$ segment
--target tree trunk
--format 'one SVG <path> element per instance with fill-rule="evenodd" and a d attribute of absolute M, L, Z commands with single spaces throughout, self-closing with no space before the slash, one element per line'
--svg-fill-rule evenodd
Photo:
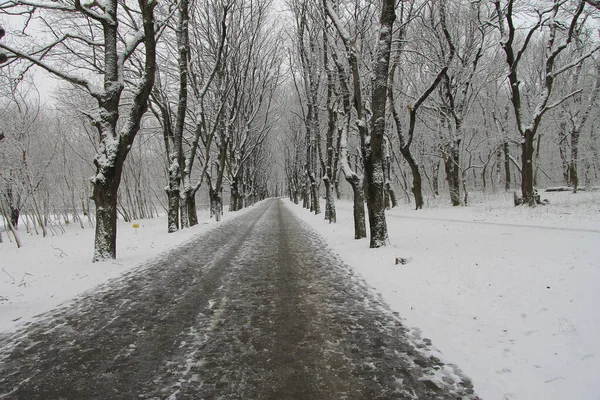
<path fill-rule="evenodd" d="M 336 223 L 337 221 L 335 202 L 335 195 L 334 186 L 329 178 L 324 180 L 326 195 L 325 219 L 332 223 Z"/>
<path fill-rule="evenodd" d="M 186 199 L 186 208 L 189 221 L 189 227 L 194 226 L 198 224 L 198 219 L 196 205 L 196 195 L 197 191 L 192 189 L 189 193 L 188 197 Z"/>
<path fill-rule="evenodd" d="M 8 230 L 12 233 L 16 243 L 16 244 L 19 249 L 22 245 L 20 238 L 14 225 L 12 224 L 10 216 L 9 216 L 4 207 L 2 202 L 0 202 L 0 214 L 4 216 L 5 219 L 8 226 Z M 10 236 L 9 239 L 10 241 Z"/>
<path fill-rule="evenodd" d="M 19 219 L 20 215 L 20 210 L 16 208 L 12 208 L 11 206 L 10 211 L 10 219 L 12 224 L 15 228 L 15 230 L 18 226 Z"/>
<path fill-rule="evenodd" d="M 321 213 L 320 207 L 319 196 L 319 191 L 317 183 L 315 178 L 311 176 L 310 181 L 310 193 L 312 202 L 311 203 L 311 211 L 314 211 L 315 215 L 317 215 Z"/>
<path fill-rule="evenodd" d="M 375 60 L 372 94 L 372 113 L 371 122 L 370 145 L 368 156 L 364 158 L 368 187 L 367 207 L 369 216 L 370 230 L 370 248 L 376 248 L 387 245 L 388 235 L 385 211 L 384 197 L 385 193 L 384 184 L 385 178 L 383 168 L 383 159 L 382 148 L 385 130 L 385 117 L 388 83 L 388 74 L 389 70 L 393 25 L 396 18 L 394 0 L 383 0 L 380 22 L 381 26 Z"/>
<path fill-rule="evenodd" d="M 506 140 L 503 144 L 504 159 L 505 181 L 505 192 L 506 192 L 510 191 L 511 185 L 511 173 L 510 166 L 511 160 L 510 162 L 509 144 Z"/>
<path fill-rule="evenodd" d="M 446 177 L 448 185 L 451 202 L 452 206 L 457 206 L 461 205 L 460 182 L 459 152 L 459 142 L 451 141 L 442 152 L 445 166 Z"/>
<path fill-rule="evenodd" d="M 394 208 L 397 206 L 397 198 L 395 194 L 395 192 L 388 181 L 385 185 L 386 197 L 386 207 L 387 209 Z"/>
<path fill-rule="evenodd" d="M 19 203 L 21 203 L 19 194 L 15 195 L 12 188 L 10 184 L 7 184 L 6 193 L 5 197 L 6 197 L 9 217 L 12 224 L 15 229 L 18 229 L 18 225 L 20 214 L 20 208 Z"/>
<path fill-rule="evenodd" d="M 302 188 L 302 196 L 303 208 L 308 209 L 311 207 L 310 196 L 310 192 L 308 189 L 306 183 Z"/>
<path fill-rule="evenodd" d="M 98 182 L 94 184 L 92 197 L 96 206 L 96 216 L 95 243 L 93 260 L 94 262 L 106 259 L 116 259 L 117 210 L 117 194 L 120 178 L 120 176 L 112 178 L 105 177 L 106 181 L 104 183 Z"/>
<path fill-rule="evenodd" d="M 578 173 L 578 148 L 580 133 L 579 129 L 576 127 L 574 127 L 571 133 L 571 158 L 569 166 L 570 184 L 572 185 L 574 194 L 577 193 L 578 189 L 579 180 Z"/>
<path fill-rule="evenodd" d="M 190 227 L 190 218 L 189 214 L 188 209 L 189 198 L 191 193 L 191 189 L 187 185 L 183 185 L 184 189 L 183 192 L 180 192 L 179 207 L 180 221 L 181 225 L 181 229 Z"/>
<path fill-rule="evenodd" d="M 354 174 L 347 180 L 351 185 L 353 192 L 353 211 L 354 223 L 355 239 L 361 239 L 367 237 L 365 218 L 365 200 L 364 195 L 363 180 Z"/>
<path fill-rule="evenodd" d="M 439 173 L 440 165 L 441 161 L 439 161 L 433 164 L 432 177 L 432 185 L 433 191 L 436 196 L 439 196 Z M 421 200 L 422 202 L 422 198 L 421 196 Z"/>
<path fill-rule="evenodd" d="M 229 210 L 233 212 L 238 210 L 238 199 L 239 195 L 237 179 L 233 177 L 230 187 L 230 201 Z"/>
<path fill-rule="evenodd" d="M 180 194 L 179 190 L 173 190 L 169 189 L 166 191 L 168 199 L 168 209 L 167 213 L 168 217 L 168 233 L 176 232 L 179 228 L 179 212 Z"/>
<path fill-rule="evenodd" d="M 534 145 L 533 140 L 535 135 L 529 130 L 526 129 L 522 144 L 522 165 L 521 172 L 522 176 L 521 183 L 521 187 L 523 203 L 531 206 L 535 206 L 534 189 L 533 191 L 534 183 L 534 176 L 533 161 Z"/>
<path fill-rule="evenodd" d="M 210 214 L 214 217 L 217 222 L 221 221 L 222 213 L 222 198 L 221 194 L 219 190 L 213 190 L 212 187 L 209 191 L 210 201 Z"/>
<path fill-rule="evenodd" d="M 168 205 L 167 213 L 168 219 L 168 233 L 172 233 L 179 230 L 180 196 L 180 185 L 181 181 L 178 167 L 177 160 L 171 160 L 171 167 L 169 170 L 169 181 L 166 190 Z"/>
<path fill-rule="evenodd" d="M 418 164 L 417 164 L 412 155 L 409 148 L 405 146 L 401 148 L 401 152 L 410 167 L 413 178 L 413 184 L 411 190 L 414 196 L 415 202 L 415 210 L 423 209 L 424 202 L 422 192 L 422 179 Z M 433 183 L 435 192 L 437 189 L 437 171 L 433 176 L 434 180 Z M 438 166 L 439 169 L 439 163 Z"/>

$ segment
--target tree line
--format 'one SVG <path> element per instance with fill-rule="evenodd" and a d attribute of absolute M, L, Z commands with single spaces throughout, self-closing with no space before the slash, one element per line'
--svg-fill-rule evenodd
<path fill-rule="evenodd" d="M 229 209 L 234 211 L 263 198 L 286 191 L 291 200 L 319 214 L 321 196 L 325 197 L 324 218 L 336 222 L 336 202 L 348 189 L 354 205 L 354 237 L 370 237 L 370 247 L 384 246 L 388 241 L 385 212 L 403 197 L 421 210 L 428 196 L 445 196 L 454 206 L 468 205 L 471 190 L 515 191 L 515 202 L 534 206 L 539 200 L 536 185 L 562 183 L 575 192 L 598 184 L 600 170 L 596 126 L 600 85 L 599 43 L 596 30 L 600 4 L 591 0 L 547 0 L 540 2 L 505 0 L 427 0 L 410 2 L 351 0 L 211 0 L 203 1 L 105 0 L 86 3 L 79 0 L 9 0 L 0 5 L 0 156 L 0 212 L 15 239 L 22 209 L 27 229 L 61 230 L 60 220 L 95 226 L 94 261 L 116 257 L 116 220 L 152 217 L 162 209 L 167 212 L 169 233 L 197 224 L 197 193 L 206 196 L 211 215 L 219 221 L 225 204 L 223 186 L 229 186 Z M 40 99 L 37 77 L 41 71 L 59 81 L 51 106 Z"/>
<path fill-rule="evenodd" d="M 290 199 L 320 214 L 318 199 L 321 182 L 325 187 L 325 218 L 335 223 L 335 199 L 340 197 L 339 181 L 342 177 L 352 186 L 355 238 L 366 237 L 364 203 L 368 211 L 371 248 L 387 243 L 385 209 L 397 205 L 399 188 L 418 211 L 424 206 L 424 190 L 432 196 L 440 196 L 442 185 L 447 187 L 447 197 L 453 206 L 468 205 L 470 190 L 515 190 L 515 204 L 535 205 L 541 203 L 536 187 L 542 183 L 562 183 L 575 192 L 583 188 L 580 181 L 591 188 L 598 183 L 599 164 L 597 136 L 593 121 L 597 118 L 600 83 L 597 29 L 598 3 L 581 0 L 532 2 L 511 0 L 475 1 L 432 0 L 419 2 L 310 0 L 289 2 L 294 19 L 290 60 L 296 97 L 291 103 L 295 111 L 289 114 L 285 143 L 285 167 Z"/>
<path fill-rule="evenodd" d="M 278 32 L 269 28 L 271 0 L 187 2 L 123 1 L 114 0 L 86 3 L 79 1 L 3 1 L 0 12 L 10 17 L 11 31 L 0 45 L 5 58 L 2 66 L 3 128 L 6 139 L 2 146 L 4 168 L 2 174 L 2 212 L 10 230 L 15 232 L 21 209 L 25 205 L 40 209 L 36 227 L 47 227 L 46 212 L 51 212 L 51 205 L 37 207 L 41 197 L 55 191 L 42 189 L 49 181 L 43 170 L 34 171 L 46 157 L 55 166 L 61 150 L 65 152 L 63 174 L 79 174 L 69 170 L 78 157 L 93 165 L 92 177 L 70 193 L 80 198 L 82 206 L 73 199 L 63 214 L 88 214 L 87 197 L 93 199 L 95 232 L 94 261 L 116 257 L 116 234 L 118 214 L 125 218 L 152 216 L 156 211 L 143 167 L 150 159 L 162 157 L 165 161 L 168 226 L 169 232 L 197 224 L 196 194 L 202 185 L 208 188 L 211 212 L 218 221 L 223 211 L 222 191 L 225 179 L 231 184 L 231 210 L 237 210 L 268 195 L 267 181 L 270 174 L 269 137 L 279 110 L 274 100 L 282 75 Z M 22 92 L 36 90 L 35 83 L 27 82 L 27 71 L 44 71 L 61 82 L 57 110 L 41 106 Z M 55 116 L 66 125 L 59 127 L 45 124 Z M 78 186 L 81 182 L 67 175 L 65 185 Z M 163 148 L 156 146 L 158 133 L 162 138 Z M 48 140 L 51 147 L 42 146 L 41 140 Z M 31 176 L 36 181 L 24 185 Z"/>

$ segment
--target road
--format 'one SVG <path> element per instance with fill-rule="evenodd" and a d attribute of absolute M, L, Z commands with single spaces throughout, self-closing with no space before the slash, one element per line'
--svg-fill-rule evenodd
<path fill-rule="evenodd" d="M 274 199 L 255 205 L 252 210 L 199 237 L 145 268 L 81 299 L 71 307 L 53 312 L 13 336 L 0 338 L 0 399 L 74 399 L 448 399 L 477 398 L 468 379 L 454 366 L 446 365 L 428 352 L 428 341 L 411 338 L 399 320 L 348 266 L 327 249 L 318 235 L 295 217 L 280 200 Z"/>

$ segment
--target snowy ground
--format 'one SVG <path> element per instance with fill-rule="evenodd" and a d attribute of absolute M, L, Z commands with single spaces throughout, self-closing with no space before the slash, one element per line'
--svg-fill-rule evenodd
<path fill-rule="evenodd" d="M 476 392 L 485 400 L 508 399 L 530 400 L 563 399 L 600 399 L 600 321 L 598 285 L 600 279 L 600 193 L 542 193 L 552 204 L 534 209 L 512 206 L 512 196 L 473 196 L 472 206 L 455 208 L 445 205 L 446 199 L 431 202 L 425 210 L 415 211 L 406 204 L 386 213 L 391 242 L 389 248 L 370 250 L 366 239 L 358 242 L 353 239 L 351 203 L 338 202 L 338 224 L 331 224 L 299 207 L 287 202 L 297 215 L 309 223 L 325 237 L 330 247 L 362 275 L 405 320 L 408 327 L 419 327 L 424 337 L 430 338 L 447 362 L 456 363 L 473 381 Z M 395 257 L 409 258 L 407 265 L 395 264 Z"/>
<path fill-rule="evenodd" d="M 366 279 L 405 320 L 408 327 L 419 327 L 424 337 L 431 339 L 446 361 L 457 364 L 474 382 L 476 392 L 485 400 L 506 399 L 532 400 L 561 399 L 600 399 L 600 313 L 597 308 L 600 298 L 597 288 L 600 277 L 600 193 L 542 193 L 552 204 L 534 209 L 512 207 L 512 196 L 472 196 L 472 206 L 455 208 L 448 206 L 445 198 L 428 202 L 425 210 L 415 211 L 405 204 L 387 213 L 392 246 L 370 251 L 367 240 L 353 240 L 351 203 L 338 202 L 338 224 L 331 224 L 286 200 L 292 210 L 324 236 L 331 248 Z M 165 218 L 139 221 L 140 227 L 136 232 L 130 224 L 120 223 L 118 242 L 118 261 L 91 264 L 93 229 L 68 226 L 66 234 L 44 239 L 21 232 L 24 245 L 20 250 L 4 236 L 4 243 L 0 245 L 0 331 L 12 331 L 35 316 L 107 280 L 113 279 L 216 225 L 203 214 L 199 226 L 172 234 L 165 233 Z M 394 265 L 395 257 L 409 258 L 407 265 Z M 232 219 L 237 213 L 224 216 Z"/>
<path fill-rule="evenodd" d="M 4 243 L 0 244 L 0 332 L 13 331 L 39 314 L 45 312 L 87 290 L 118 276 L 135 267 L 142 267 L 149 261 L 158 257 L 162 253 L 188 241 L 193 237 L 216 226 L 214 219 L 209 219 L 207 212 L 201 212 L 199 216 L 200 222 L 197 226 L 171 234 L 166 233 L 166 217 L 130 222 L 119 221 L 117 245 L 117 260 L 98 263 L 92 263 L 94 229 L 87 226 L 84 230 L 77 224 L 67 225 L 65 234 L 60 234 L 44 238 L 40 236 L 27 234 L 22 226 L 19 234 L 24 245 L 19 249 L 3 234 Z M 236 217 L 242 213 L 226 213 L 223 220 Z M 139 228 L 133 229 L 133 223 L 139 224 Z"/>

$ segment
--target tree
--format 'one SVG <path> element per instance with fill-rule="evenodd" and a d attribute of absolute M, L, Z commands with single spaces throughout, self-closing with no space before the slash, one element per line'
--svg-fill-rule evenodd
<path fill-rule="evenodd" d="M 574 67 L 568 83 L 565 84 L 567 92 L 574 93 L 572 104 L 562 104 L 560 116 L 559 131 L 559 150 L 562 161 L 563 159 L 565 183 L 571 186 L 576 194 L 579 187 L 579 147 L 581 133 L 589 118 L 600 92 L 600 66 L 595 59 L 596 66 L 590 70 L 596 73 L 596 79 L 586 97 L 580 88 L 583 88 L 586 71 L 586 59 Z M 574 34 L 574 56 L 579 59 L 589 50 L 591 32 L 586 32 L 583 25 L 580 25 Z"/>
<path fill-rule="evenodd" d="M 387 245 L 388 239 L 387 227 L 385 215 L 385 175 L 383 169 L 383 146 L 385 127 L 385 118 L 393 24 L 396 18 L 394 0 L 383 0 L 380 19 L 379 38 L 376 47 L 374 59 L 371 99 L 371 110 L 370 127 L 367 122 L 368 115 L 362 97 L 361 78 L 358 65 L 358 53 L 354 43 L 339 18 L 337 13 L 329 0 L 323 0 L 327 14 L 336 28 L 344 44 L 354 83 L 354 107 L 357 114 L 356 122 L 361 136 L 361 146 L 367 181 L 367 207 L 369 216 L 370 234 L 370 247 L 375 248 Z"/>
<path fill-rule="evenodd" d="M 354 235 L 355 239 L 361 239 L 367 237 L 365 211 L 364 177 L 356 171 L 353 171 L 349 163 L 348 144 L 348 137 L 351 126 L 352 111 L 351 100 L 351 95 L 349 87 L 350 80 L 347 71 L 338 59 L 334 47 L 332 46 L 331 56 L 336 66 L 338 81 L 341 97 L 341 106 L 338 111 L 339 116 L 337 128 L 338 132 L 339 152 L 339 157 L 341 169 L 347 182 L 351 185 L 353 193 L 353 205 Z"/>
<path fill-rule="evenodd" d="M 424 205 L 422 190 L 422 179 L 419 165 L 411 151 L 411 146 L 414 140 L 418 110 L 435 90 L 446 75 L 455 54 L 455 49 L 446 22 L 446 16 L 444 0 L 439 3 L 439 24 L 435 18 L 435 10 L 431 7 L 429 20 L 433 21 L 429 28 L 435 31 L 438 24 L 442 32 L 443 40 L 439 40 L 442 47 L 445 41 L 449 48 L 446 54 L 443 48 L 439 52 L 443 58 L 440 62 L 441 68 L 422 92 L 415 97 L 414 103 L 407 104 L 408 116 L 408 128 L 403 128 L 401 117 L 398 111 L 396 97 L 394 93 L 395 85 L 396 71 L 400 64 L 400 57 L 404 50 L 404 46 L 406 42 L 407 24 L 414 18 L 412 6 L 406 11 L 403 3 L 401 7 L 401 15 L 403 19 L 400 26 L 394 55 L 388 81 L 389 88 L 387 94 L 390 103 L 390 107 L 400 146 L 400 152 L 409 165 L 413 178 L 413 184 L 411 190 L 415 199 L 415 209 L 421 209 Z M 424 55 L 420 55 L 421 62 L 429 58 Z M 421 79 L 425 81 L 429 77 Z"/>
<path fill-rule="evenodd" d="M 321 174 L 319 174 L 317 160 L 321 155 L 320 148 L 321 144 L 319 104 L 318 100 L 321 83 L 321 62 L 318 42 L 321 30 L 317 21 L 319 13 L 319 9 L 313 1 L 297 1 L 293 4 L 296 21 L 296 35 L 297 53 L 300 60 L 300 82 L 297 82 L 294 75 L 294 82 L 298 96 L 301 102 L 301 113 L 305 128 L 306 140 L 305 138 L 306 154 L 305 174 L 307 178 L 308 194 L 310 199 L 307 205 L 316 214 L 320 214 L 319 190 Z"/>
<path fill-rule="evenodd" d="M 339 150 L 341 146 L 341 140 L 340 135 L 337 135 L 337 115 L 335 103 L 335 72 L 333 67 L 329 63 L 329 49 L 327 29 L 327 24 L 324 20 L 323 35 L 323 61 L 325 65 L 327 80 L 326 96 L 327 118 L 327 125 L 325 149 L 325 159 L 319 142 L 319 157 L 322 171 L 324 171 L 324 175 L 323 180 L 325 184 L 326 192 L 326 196 L 325 219 L 330 222 L 337 222 L 337 217 L 335 205 L 335 188 L 338 172 Z M 338 136 L 337 144 L 334 148 L 334 137 Z"/>
<path fill-rule="evenodd" d="M 475 99 L 474 78 L 483 54 L 485 42 L 486 30 L 481 20 L 481 4 L 476 2 L 470 5 L 468 10 L 455 10 L 454 15 L 464 15 L 466 20 L 462 24 L 458 23 L 454 36 L 460 37 L 460 42 L 450 34 L 446 22 L 445 9 L 443 2 L 440 7 L 441 23 L 443 27 L 444 37 L 448 45 L 449 58 L 458 60 L 453 67 L 445 70 L 442 76 L 441 95 L 441 115 L 447 129 L 447 135 L 440 145 L 446 172 L 452 206 L 467 205 L 467 192 L 464 193 L 464 202 L 461 198 L 461 186 L 463 182 L 460 155 L 461 142 L 465 135 L 465 119 L 469 107 L 473 104 Z M 461 35 L 460 29 L 464 29 Z"/>
<path fill-rule="evenodd" d="M 129 4 L 111 0 L 99 3 L 84 4 L 77 0 L 72 4 L 54 2 L 19 0 L 14 3 L 16 9 L 32 17 L 37 15 L 47 26 L 52 27 L 51 34 L 54 38 L 50 42 L 39 45 L 33 50 L 15 48 L 0 44 L 0 48 L 30 63 L 40 67 L 57 77 L 88 92 L 97 101 L 97 108 L 86 113 L 98 131 L 99 139 L 98 152 L 93 161 L 97 171 L 91 180 L 93 186 L 92 197 L 96 206 L 96 228 L 93 261 L 116 258 L 117 211 L 117 193 L 121 180 L 124 164 L 134 139 L 140 128 L 140 122 L 148 106 L 148 100 L 154 81 L 156 58 L 156 22 L 154 16 L 155 0 L 138 0 L 136 9 L 131 8 Z M 137 75 L 126 64 L 133 60 L 141 45 L 143 45 L 142 68 Z M 103 82 L 102 86 L 96 85 L 95 80 L 71 73 L 74 68 L 88 72 Z M 120 114 L 120 105 L 125 92 L 128 97 L 130 105 L 123 118 Z M 120 19 L 122 15 L 131 19 L 125 22 Z M 73 57 L 65 58 L 63 49 Z"/>
<path fill-rule="evenodd" d="M 556 78 L 566 71 L 574 67 L 593 54 L 600 46 L 595 47 L 581 56 L 560 67 L 557 64 L 559 55 L 571 44 L 585 6 L 586 1 L 577 1 L 574 9 L 570 10 L 565 9 L 571 3 L 555 0 L 550 8 L 545 10 L 534 10 L 536 14 L 536 22 L 526 30 L 526 35 L 521 45 L 517 44 L 514 0 L 508 0 L 506 6 L 502 4 L 500 0 L 494 0 L 499 32 L 501 33 L 500 45 L 505 53 L 508 70 L 508 79 L 510 87 L 511 103 L 515 118 L 517 129 L 521 137 L 521 191 L 523 203 L 534 206 L 536 202 L 534 190 L 534 141 L 544 115 L 550 110 L 577 94 L 579 90 L 566 95 L 553 103 L 549 103 Z M 547 27 L 548 33 L 545 41 L 544 60 L 540 91 L 534 107 L 527 116 L 521 92 L 521 83 L 518 76 L 520 63 L 524 54 L 527 50 L 533 36 L 541 27 Z M 564 29 L 564 35 L 559 36 Z"/>
<path fill-rule="evenodd" d="M 203 130 L 200 125 L 204 114 L 204 101 L 220 65 L 227 32 L 227 19 L 233 5 L 227 2 L 219 6 L 214 3 L 205 4 L 202 10 L 204 14 L 200 15 L 200 11 L 190 13 L 190 6 L 188 0 L 181 0 L 178 4 L 178 20 L 176 31 L 177 75 L 174 79 L 177 83 L 177 89 L 168 84 L 171 80 L 169 74 L 169 59 L 165 60 L 165 85 L 161 85 L 160 79 L 153 91 L 152 99 L 158 109 L 153 111 L 162 127 L 168 162 L 168 183 L 165 189 L 168 200 L 168 231 L 172 232 L 197 224 L 197 216 L 195 202 L 195 195 L 202 182 L 202 175 L 197 185 L 192 184 L 192 172 L 197 156 L 197 150 Z M 191 65 L 192 58 L 198 60 L 211 58 L 203 51 L 202 46 L 190 46 L 190 20 L 214 29 L 214 37 L 209 38 L 216 44 L 214 49 L 215 53 L 213 63 L 207 62 L 209 71 L 205 79 L 201 80 L 196 78 L 198 70 L 202 70 L 197 61 Z M 190 141 L 184 140 L 186 121 L 188 110 L 188 93 L 191 80 L 194 97 L 192 106 L 196 105 L 201 116 L 197 121 Z M 173 106 L 169 99 L 170 92 L 177 92 L 176 102 Z M 203 34 L 193 29 L 193 41 Z M 191 144 L 186 147 L 186 142 Z M 190 69 L 192 75 L 190 80 Z"/>

